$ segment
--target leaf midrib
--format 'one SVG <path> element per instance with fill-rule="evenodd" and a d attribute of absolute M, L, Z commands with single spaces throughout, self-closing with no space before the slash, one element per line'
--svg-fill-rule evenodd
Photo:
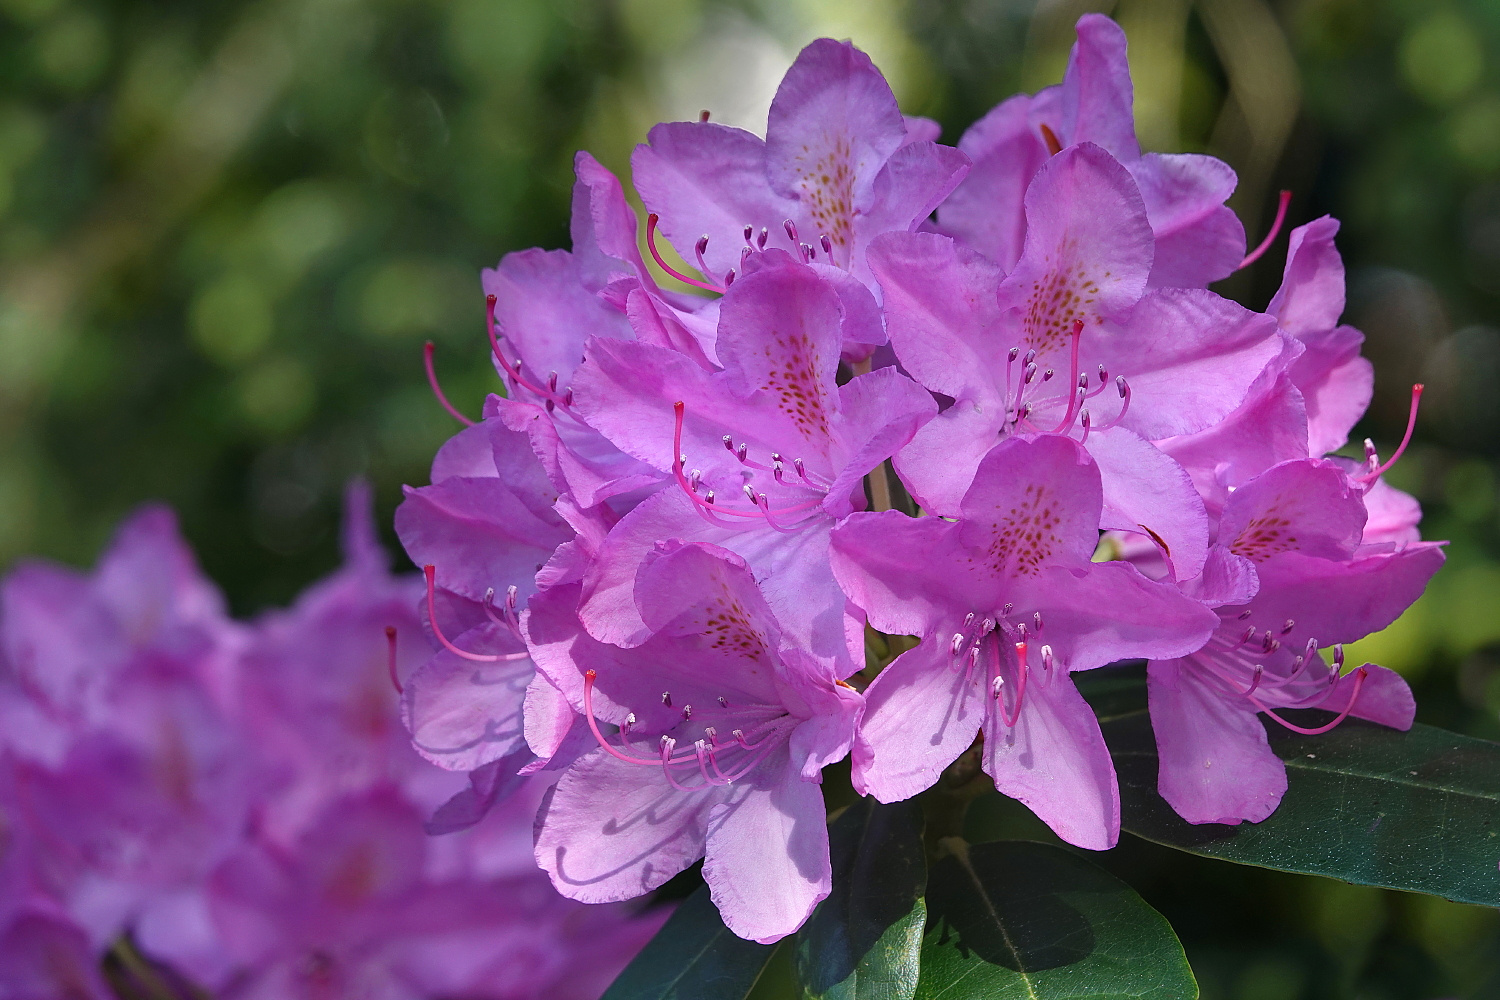
<path fill-rule="evenodd" d="M 1039 996 L 1034 987 L 1028 971 L 1024 967 L 1022 957 L 1013 942 L 1004 923 L 994 905 L 977 873 L 972 866 L 966 844 L 963 849 L 955 852 L 954 856 L 973 883 L 980 897 L 1000 932 L 1007 948 L 1016 962 L 1016 970 L 1031 1000 L 1039 1000 Z"/>

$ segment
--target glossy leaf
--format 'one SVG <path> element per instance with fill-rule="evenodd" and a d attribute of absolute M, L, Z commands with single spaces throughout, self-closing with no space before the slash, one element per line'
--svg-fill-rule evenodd
<path fill-rule="evenodd" d="M 1077 1000 L 1084 998 L 1127 997 L 1143 1000 L 1191 1000 L 1199 994 L 1181 946 L 1167 922 L 1126 885 L 1072 852 L 1043 844 L 1011 841 L 959 846 L 956 852 L 940 860 L 931 871 L 927 896 L 929 914 L 916 997 L 921 1000 Z"/>
<path fill-rule="evenodd" d="M 917 983 L 926 910 L 922 897 L 927 882 L 920 812 L 912 802 L 883 805 L 867 797 L 847 809 L 829 827 L 833 870 L 833 890 L 797 935 L 797 964 L 804 997 L 813 1000 L 911 1000 Z"/>
<path fill-rule="evenodd" d="M 1103 728 L 1113 754 L 1121 786 L 1123 827 L 1139 837 L 1206 856 L 1281 870 L 1330 876 L 1356 883 L 1429 893 L 1464 902 L 1500 906 L 1500 745 L 1418 724 L 1406 733 L 1351 719 L 1329 733 L 1308 738 L 1269 724 L 1271 747 L 1288 765 L 1289 788 L 1279 808 L 1261 824 L 1190 824 L 1180 819 L 1156 792 L 1158 767 L 1154 738 L 1145 712 L 1105 721 Z"/>
<path fill-rule="evenodd" d="M 701 887 L 679 905 L 675 913 L 608 989 L 601 1000 L 742 1000 L 750 994 L 778 947 L 774 945 L 762 945 L 741 939 L 724 926 L 705 886 Z"/>

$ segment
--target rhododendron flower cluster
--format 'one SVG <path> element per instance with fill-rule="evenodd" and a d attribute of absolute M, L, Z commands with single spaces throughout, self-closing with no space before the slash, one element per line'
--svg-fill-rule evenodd
<path fill-rule="evenodd" d="M 1345 292 L 1331 218 L 1294 230 L 1281 289 L 1264 313 L 1227 300 L 1206 287 L 1258 258 L 1225 201 L 1236 185 L 1231 167 L 1208 156 L 1143 154 L 1136 140 L 1123 32 L 1105 17 L 1085 16 L 1061 85 L 1003 102 L 950 148 L 931 121 L 903 116 L 880 71 L 852 44 L 820 39 L 802 51 L 776 93 L 764 138 L 710 120 L 657 125 L 632 158 L 632 180 L 648 214 L 643 244 L 621 183 L 586 153 L 577 156 L 571 250 L 514 252 L 483 274 L 490 350 L 504 390 L 436 456 L 431 485 L 408 490 L 396 528 L 429 583 L 423 612 L 436 652 L 406 683 L 403 714 L 420 754 L 474 780 L 451 808 L 472 819 L 518 774 L 555 775 L 536 813 L 535 858 L 561 894 L 592 903 L 641 897 L 698 860 L 727 927 L 767 943 L 794 932 L 831 888 L 821 771 L 849 755 L 855 790 L 889 802 L 920 794 L 976 745 L 986 774 L 1074 845 L 1105 850 L 1120 834 L 1120 798 L 1110 754 L 1072 675 L 1125 659 L 1146 659 L 1163 797 L 1189 822 L 1262 821 L 1287 785 L 1260 719 L 1318 733 L 1351 715 L 1406 729 L 1415 709 L 1404 681 L 1379 665 L 1346 666 L 1341 645 L 1388 625 L 1421 593 L 1443 553 L 1417 537 L 1417 504 L 1380 479 L 1390 461 L 1334 457 L 1369 403 L 1373 376 L 1356 330 L 1339 324 Z M 865 662 L 865 630 L 916 638 L 893 662 Z"/>
<path fill-rule="evenodd" d="M 557 896 L 531 860 L 530 815 L 544 789 L 532 780 L 478 824 L 469 781 L 422 761 L 399 721 L 393 677 L 412 671 L 427 649 L 417 614 L 421 580 L 390 576 L 374 538 L 365 495 L 355 490 L 345 528 L 346 565 L 286 609 L 246 625 L 227 618 L 218 592 L 199 573 L 169 511 L 149 507 L 128 520 L 91 575 L 39 562 L 22 564 L 0 583 L 0 993 L 20 998 L 114 996 L 100 970 L 113 962 L 127 995 L 240 998 L 473 997 L 594 999 L 662 922 L 662 910 L 637 917 L 632 906 L 588 907 Z M 428 837 L 430 831 L 473 827 L 450 837 Z"/>

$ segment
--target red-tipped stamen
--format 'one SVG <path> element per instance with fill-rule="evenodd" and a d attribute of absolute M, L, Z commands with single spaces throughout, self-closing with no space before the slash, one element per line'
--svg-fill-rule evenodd
<path fill-rule="evenodd" d="M 434 635 L 446 650 L 464 659 L 476 662 L 502 662 L 519 660 L 529 657 L 529 651 L 510 654 L 478 654 L 463 650 L 452 644 L 445 636 L 439 627 L 435 606 L 435 567 L 430 564 L 423 566 L 427 590 L 427 605 L 431 627 Z"/>
<path fill-rule="evenodd" d="M 1016 642 L 1014 646 L 1018 661 L 1018 678 L 1014 703 L 1014 715 L 1006 714 L 1003 697 L 1000 701 L 1000 709 L 1003 723 L 1009 728 L 1013 728 L 1019 719 L 1026 690 L 1028 674 L 1027 653 L 1027 642 Z"/>
<path fill-rule="evenodd" d="M 807 512 L 821 506 L 822 498 L 774 510 L 769 509 L 768 504 L 761 504 L 764 494 L 756 494 L 747 483 L 745 487 L 747 498 L 757 507 L 755 511 L 741 511 L 720 507 L 696 492 L 684 471 L 685 464 L 682 449 L 682 439 L 685 416 L 685 403 L 677 400 L 674 404 L 674 451 L 673 474 L 681 490 L 695 505 L 704 518 L 720 527 L 739 527 L 733 523 L 719 520 L 719 516 L 765 519 L 780 531 L 789 530 L 771 521 L 774 517 Z M 768 471 L 768 467 L 745 460 L 743 453 L 744 445 L 732 449 L 732 440 L 726 440 L 725 445 L 733 450 L 737 457 L 748 466 Z"/>
<path fill-rule="evenodd" d="M 394 688 L 398 694 L 404 694 L 404 689 L 399 677 L 397 667 L 397 629 L 393 626 L 386 626 L 384 630 L 387 640 L 388 653 L 387 662 L 389 677 Z"/>
<path fill-rule="evenodd" d="M 690 285 L 709 291 L 722 294 L 726 289 L 692 278 L 678 271 L 666 262 L 658 251 L 655 241 L 656 231 L 659 221 L 659 216 L 654 213 L 648 214 L 646 240 L 648 249 L 655 262 L 667 273 L 678 280 Z"/>
<path fill-rule="evenodd" d="M 1292 195 L 1290 190 L 1282 190 L 1279 194 L 1279 201 L 1277 211 L 1272 226 L 1262 242 L 1243 259 L 1235 270 L 1243 269 L 1256 261 L 1267 251 L 1278 235 L 1286 217 Z"/>
<path fill-rule="evenodd" d="M 433 360 L 434 344 L 429 341 L 424 344 L 424 365 L 428 381 L 432 391 L 443 408 L 455 419 L 467 426 L 474 426 L 476 422 L 463 414 L 454 407 L 447 398 L 440 386 L 435 373 Z"/>
<path fill-rule="evenodd" d="M 1078 368 L 1079 347 L 1084 324 L 1081 319 L 1075 319 L 1071 330 L 1070 375 L 1073 386 L 1077 386 L 1079 373 Z M 1070 398 L 1067 410 L 1062 420 L 1051 433 L 1058 433 L 1071 426 L 1081 405 L 1083 395 L 1086 395 L 1086 380 L 1083 394 L 1074 389 L 1070 390 Z"/>
<path fill-rule="evenodd" d="M 1345 708 L 1330 722 L 1322 726 L 1314 728 L 1305 728 L 1286 721 L 1274 711 L 1252 696 L 1248 698 L 1259 710 L 1287 729 L 1298 734 L 1310 736 L 1323 734 L 1335 728 L 1347 718 L 1355 706 L 1368 673 L 1366 667 L 1360 667 L 1354 673 L 1355 679 L 1349 700 Z"/>
<path fill-rule="evenodd" d="M 566 408 L 571 407 L 573 401 L 571 387 L 560 397 L 526 380 L 521 373 L 521 364 L 519 360 L 513 365 L 507 360 L 500 348 L 496 316 L 497 298 L 493 295 L 486 295 L 486 329 L 494 357 L 513 383 L 552 404 Z"/>
<path fill-rule="evenodd" d="M 600 747 L 616 758 L 628 763 L 649 766 L 656 766 L 660 761 L 637 757 L 622 752 L 607 740 L 599 728 L 592 706 L 592 693 L 597 673 L 589 668 L 584 675 L 584 689 L 583 693 L 584 713 L 588 725 Z"/>
<path fill-rule="evenodd" d="M 1403 438 L 1398 447 L 1389 460 L 1378 467 L 1359 477 L 1362 481 L 1373 482 L 1395 465 L 1404 453 L 1412 437 L 1418 412 L 1420 399 L 1424 389 L 1423 383 L 1413 384 L 1408 420 Z"/>

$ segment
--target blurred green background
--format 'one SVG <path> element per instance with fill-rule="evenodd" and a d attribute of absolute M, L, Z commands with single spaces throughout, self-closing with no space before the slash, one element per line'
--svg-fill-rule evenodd
<path fill-rule="evenodd" d="M 1120 0 L 1117 4 L 972 0 L 0 0 L 0 567 L 26 552 L 88 562 L 126 509 L 151 497 L 174 504 L 203 562 L 242 614 L 282 601 L 334 564 L 338 492 L 354 474 L 374 481 L 384 520 L 454 426 L 427 393 L 420 344 L 436 340 L 438 370 L 453 400 L 471 414 L 496 383 L 485 359 L 477 271 L 515 248 L 564 245 L 572 150 L 585 146 L 619 172 L 650 123 L 711 110 L 715 119 L 762 131 L 771 92 L 799 46 L 820 35 L 853 38 L 883 66 L 907 111 L 941 119 L 948 142 L 1003 96 L 1058 80 L 1077 15 L 1091 9 L 1114 13 L 1130 34 L 1139 133 L 1147 149 L 1213 151 L 1241 172 L 1235 206 L 1258 241 L 1279 187 L 1293 189 L 1292 225 L 1329 211 L 1345 222 L 1340 244 L 1350 268 L 1350 321 L 1365 330 L 1378 392 L 1364 431 L 1389 447 L 1401 431 L 1410 382 L 1429 385 L 1417 445 L 1390 478 L 1426 504 L 1426 536 L 1452 538 L 1451 562 L 1413 612 L 1355 652 L 1402 670 L 1417 685 L 1423 720 L 1500 738 L 1500 506 L 1500 4 L 1492 0 Z M 1106 860 L 1176 924 L 1209 999 L 1500 997 L 1500 921 L 1491 910 L 1184 858 L 1130 840 Z M 1263 261 L 1219 290 L 1260 308 L 1278 284 L 1285 236 Z"/>

